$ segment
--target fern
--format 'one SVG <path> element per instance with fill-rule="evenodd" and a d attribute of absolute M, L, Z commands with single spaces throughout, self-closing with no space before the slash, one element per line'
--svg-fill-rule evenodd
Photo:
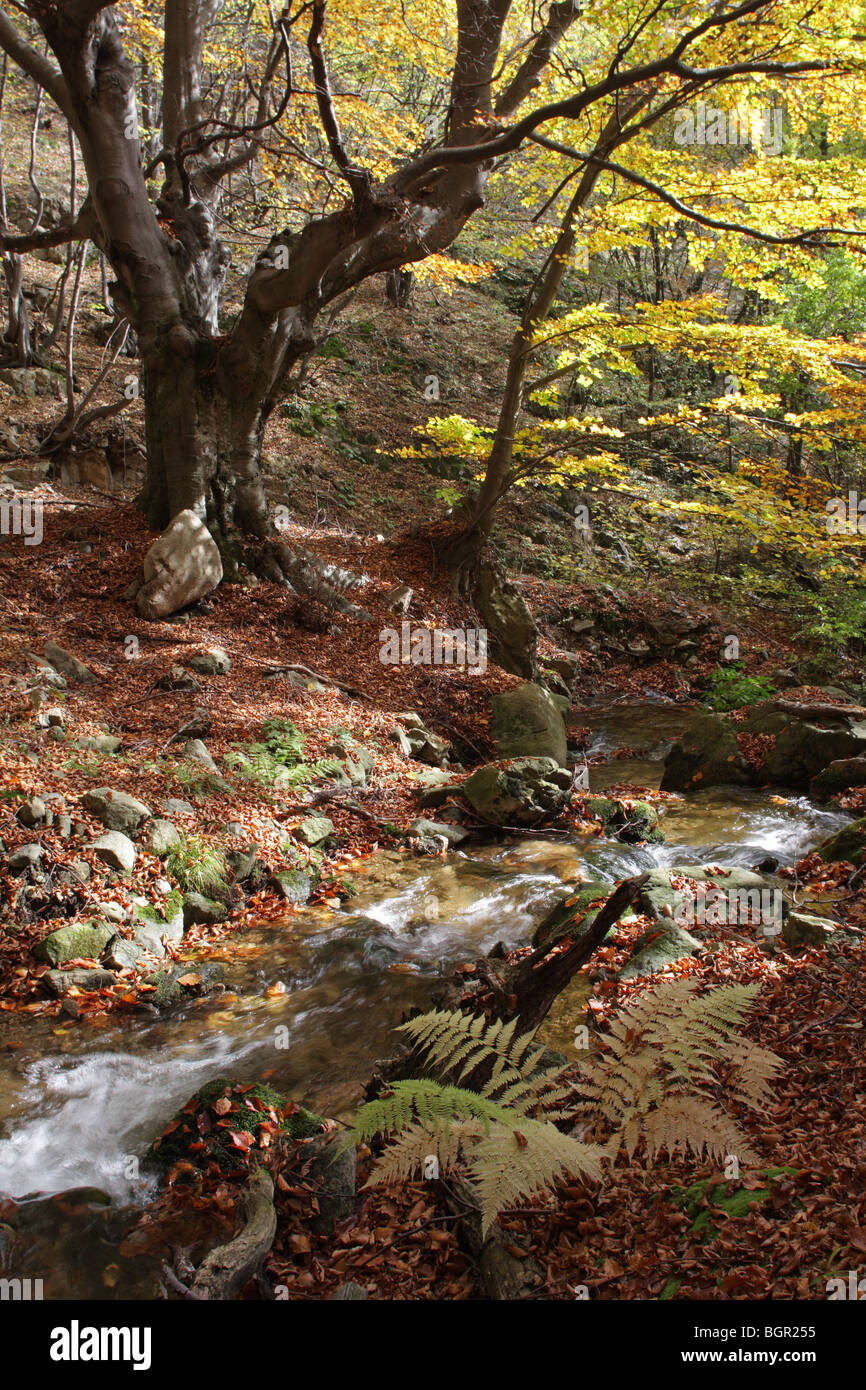
<path fill-rule="evenodd" d="M 752 1043 L 739 1031 L 754 1004 L 758 986 L 729 985 L 698 996 L 693 980 L 665 982 L 641 996 L 612 1022 L 601 1053 L 583 1064 L 577 1084 L 553 1085 L 564 1069 L 541 1066 L 545 1049 L 534 1044 L 535 1030 L 516 1036 L 516 1025 L 435 1009 L 399 1027 L 439 1079 L 425 1077 L 395 1082 L 384 1095 L 360 1108 L 347 1145 L 383 1137 L 389 1142 L 367 1185 L 417 1177 L 434 1157 L 442 1173 L 462 1166 L 475 1189 L 485 1237 L 501 1210 L 552 1186 L 566 1174 L 599 1181 L 603 1165 L 624 1149 L 630 1160 L 642 1143 L 652 1160 L 662 1151 L 719 1159 L 734 1151 L 744 1163 L 756 1160 L 740 1128 L 718 1103 L 719 1067 L 723 1068 L 730 1099 L 749 1108 L 763 1107 L 771 1097 L 770 1085 L 783 1064 L 772 1053 Z M 571 1115 L 586 1116 L 590 1143 L 564 1133 L 541 1113 L 567 1101 Z M 477 1091 L 460 1084 L 475 1075 L 482 1077 Z"/>
<path fill-rule="evenodd" d="M 782 1065 L 773 1054 L 745 1039 L 739 1029 L 753 1005 L 758 986 L 730 985 L 697 996 L 695 981 L 682 980 L 664 983 L 647 992 L 619 1015 L 605 1036 L 603 1054 L 583 1062 L 577 1087 L 582 1097 L 575 1112 L 589 1117 L 596 1138 L 607 1132 L 607 1148 L 612 1157 L 623 1147 L 631 1159 L 642 1137 L 652 1158 L 660 1151 L 688 1150 L 720 1159 L 734 1151 L 746 1162 L 755 1159 L 740 1128 L 716 1105 L 713 1093 L 718 1087 L 717 1065 L 728 1068 L 727 1087 L 734 1102 L 750 1108 L 761 1108 L 771 1099 L 770 1085 Z"/>

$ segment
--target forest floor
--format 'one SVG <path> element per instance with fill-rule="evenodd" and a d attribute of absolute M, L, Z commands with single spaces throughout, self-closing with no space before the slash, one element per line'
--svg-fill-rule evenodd
<path fill-rule="evenodd" d="M 325 626 L 287 591 L 243 573 L 175 622 L 144 623 L 124 595 L 151 541 L 133 501 L 142 421 L 134 402 L 111 446 L 90 438 L 64 457 L 61 477 L 33 452 L 61 405 L 50 396 L 21 401 L 0 381 L 0 408 L 11 431 L 3 473 L 44 502 L 42 544 L 6 535 L 0 560 L 0 690 L 0 839 L 6 855 L 36 839 L 53 868 L 40 900 L 21 898 L 21 880 L 7 877 L 0 954 L 0 1009 L 81 1020 L 147 1007 L 146 971 L 125 971 L 116 987 L 49 998 L 33 949 L 47 933 L 109 901 L 128 911 L 138 898 L 158 908 L 166 893 L 161 859 L 141 850 L 131 875 L 100 873 L 82 845 L 103 829 L 79 802 L 87 789 L 108 785 L 153 806 L 173 796 L 194 806 L 183 829 L 226 851 L 254 843 L 271 871 L 312 859 L 296 830 L 311 812 L 329 817 L 334 831 L 318 863 L 314 902 L 338 908 L 358 857 L 403 845 L 431 768 L 400 751 L 401 714 L 415 712 L 430 731 L 451 742 L 455 775 L 491 758 L 489 696 L 520 683 L 491 662 L 484 673 L 381 662 L 380 630 L 400 625 L 385 598 L 398 583 L 414 590 L 406 620 L 444 629 L 475 625 L 475 613 L 453 595 L 416 520 L 440 509 L 443 478 L 399 454 L 429 413 L 464 413 L 492 422 L 512 316 L 502 297 L 475 285 L 448 293 L 421 288 L 408 315 L 384 306 L 379 286 L 363 290 L 312 367 L 301 402 L 278 412 L 267 444 L 271 499 L 289 509 L 287 537 L 366 578 L 358 598 L 375 620 L 365 625 L 333 613 Z M 774 954 L 734 941 L 684 966 L 706 984 L 760 979 L 762 1005 L 751 1034 L 786 1062 L 785 1105 L 744 1124 L 762 1165 L 736 1183 L 710 1172 L 693 1191 L 686 1161 L 615 1166 L 600 1192 L 579 1187 L 500 1219 L 511 1251 L 528 1264 L 530 1297 L 824 1297 L 821 1279 L 856 1265 L 866 1247 L 862 1032 L 866 987 L 859 946 L 841 947 L 831 958 L 809 948 Z M 664 535 L 621 500 L 599 497 L 600 520 L 625 536 L 638 561 L 629 567 L 576 545 L 569 507 L 554 489 L 537 488 L 507 502 L 495 543 L 539 623 L 541 664 L 575 647 L 574 708 L 630 697 L 699 702 L 725 634 L 736 630 L 748 674 L 770 677 L 802 663 L 797 613 L 743 600 L 708 564 L 709 547 L 699 519 Z M 322 1298 L 353 1277 L 375 1298 L 477 1298 L 477 1272 L 457 1241 L 452 1214 L 429 1183 L 365 1193 L 359 1211 L 327 1238 L 310 1232 L 308 1186 L 283 1175 L 277 1184 L 280 1225 L 267 1273 L 293 1297 Z M 226 756 L 259 741 L 266 719 L 288 720 L 302 733 L 304 762 L 315 763 L 341 737 L 372 750 L 376 766 L 365 787 L 319 804 L 226 772 Z M 64 737 L 52 738 L 31 693 L 35 661 L 52 640 L 90 667 L 97 680 L 56 693 Z M 183 942 L 197 951 L 265 917 L 289 921 L 296 911 L 268 884 L 235 905 L 227 922 L 193 927 Z M 77 823 L 73 838 L 22 825 L 15 812 L 32 795 L 48 796 Z M 176 753 L 172 735 L 197 716 L 205 718 L 207 747 L 221 769 L 215 779 Z M 100 362 L 98 285 L 87 281 L 80 372 L 89 377 Z M 229 654 L 228 673 L 197 677 L 198 689 L 169 689 L 192 655 L 218 648 Z M 629 997 L 628 986 L 597 980 L 589 1008 L 599 1026 Z M 653 643 L 664 623 L 680 625 L 693 638 L 688 655 Z M 640 930 L 640 923 L 623 925 L 599 959 L 615 966 Z M 560 619 L 569 611 L 595 624 L 593 641 L 571 643 Z M 195 1196 L 224 1212 L 237 1195 L 215 1180 Z M 852 924 L 866 925 L 866 890 L 859 888 L 848 906 Z M 108 735 L 122 740 L 111 755 L 78 743 Z M 814 885 L 837 886 L 824 866 L 802 866 Z M 428 377 L 438 376 L 442 399 L 433 407 L 423 396 Z M 109 388 L 116 393 L 131 366 L 120 361 Z M 840 658 L 828 672 L 840 680 L 855 669 Z M 37 283 L 49 284 L 48 263 L 38 263 Z M 86 882 L 67 877 L 84 860 Z M 572 712 L 572 737 L 587 716 Z M 165 1201 L 185 1196 L 182 1178 Z"/>

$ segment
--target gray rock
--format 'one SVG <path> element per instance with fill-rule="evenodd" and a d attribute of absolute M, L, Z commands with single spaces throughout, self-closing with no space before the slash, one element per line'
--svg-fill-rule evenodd
<path fill-rule="evenodd" d="M 409 834 L 414 837 L 419 837 L 427 839 L 436 836 L 444 837 L 451 847 L 459 845 L 469 837 L 469 832 L 460 826 L 443 822 L 437 822 L 418 817 L 409 827 Z"/>
<path fill-rule="evenodd" d="M 169 798 L 162 802 L 160 808 L 166 816 L 179 815 L 196 815 L 195 809 L 192 804 L 185 800 L 174 798 Z"/>
<path fill-rule="evenodd" d="M 127 917 L 126 909 L 119 903 L 114 901 L 100 902 L 96 909 L 97 913 L 108 921 L 116 923 L 123 923 Z"/>
<path fill-rule="evenodd" d="M 619 980 L 630 980 L 650 975 L 666 968 L 670 965 L 702 950 L 701 944 L 683 928 L 671 922 L 660 935 L 657 931 L 645 933 L 635 944 L 631 957 L 619 972 Z"/>
<path fill-rule="evenodd" d="M 47 808 L 44 800 L 37 796 L 33 796 L 23 803 L 19 808 L 16 814 L 21 824 L 31 828 L 46 820 Z"/>
<path fill-rule="evenodd" d="M 38 866 L 45 852 L 40 844 L 31 843 L 20 846 L 6 857 L 6 866 L 9 871 L 15 873 Z"/>
<path fill-rule="evenodd" d="M 537 757 L 553 759 L 563 767 L 567 762 L 567 750 L 564 720 L 554 696 L 541 686 L 533 683 L 526 683 L 516 689 L 495 695 L 491 701 L 491 732 L 499 758 Z"/>
<path fill-rule="evenodd" d="M 74 968 L 66 971 L 56 970 L 48 970 L 41 978 L 41 983 L 56 997 L 64 997 L 72 987 L 85 991 L 112 988 L 117 984 L 117 977 L 107 969 Z"/>
<path fill-rule="evenodd" d="M 98 960 L 108 942 L 116 932 L 113 926 L 91 923 L 74 923 L 51 933 L 36 945 L 32 953 L 36 959 L 57 966 L 74 959 Z"/>
<path fill-rule="evenodd" d="M 108 754 L 114 754 L 122 745 L 122 737 L 109 735 L 83 737 L 76 740 L 74 746 L 81 749 L 88 749 Z"/>
<path fill-rule="evenodd" d="M 183 900 L 183 920 L 186 927 L 198 924 L 210 925 L 225 921 L 229 915 L 227 907 L 222 903 L 199 893 L 186 893 Z"/>
<path fill-rule="evenodd" d="M 188 663 L 192 670 L 199 674 L 209 676 L 227 674 L 231 668 L 231 661 L 227 653 L 224 649 L 217 647 L 195 654 Z"/>
<path fill-rule="evenodd" d="M 534 826 L 560 812 L 569 801 L 573 776 L 552 758 L 523 758 L 510 760 L 502 767 L 491 764 L 479 768 L 458 789 L 483 819 L 493 825 Z"/>
<path fill-rule="evenodd" d="M 130 872 L 134 866 L 136 858 L 136 850 L 131 840 L 125 835 L 118 831 L 110 831 L 94 841 L 89 846 L 101 861 L 111 868 L 126 872 Z"/>
<path fill-rule="evenodd" d="M 830 919 L 797 911 L 789 913 L 782 926 L 782 938 L 788 946 L 818 946 L 826 944 L 827 938 L 838 929 L 838 924 Z"/>
<path fill-rule="evenodd" d="M 522 595 L 515 585 L 508 581 L 496 566 L 486 560 L 481 566 L 476 597 L 476 606 L 488 633 L 490 657 L 503 669 L 533 681 L 538 679 L 536 648 L 538 632 L 535 622 Z"/>
<path fill-rule="evenodd" d="M 54 828 L 59 838 L 64 839 L 68 839 L 72 832 L 72 820 L 67 814 L 58 814 L 55 818 Z"/>
<path fill-rule="evenodd" d="M 312 891 L 312 881 L 310 875 L 298 869 L 284 869 L 276 872 L 270 880 L 270 885 L 290 904 L 303 905 L 307 903 Z"/>
<path fill-rule="evenodd" d="M 136 598 L 137 608 L 146 619 L 159 620 L 198 600 L 220 583 L 224 574 L 219 549 L 207 528 L 194 511 L 187 509 L 177 514 L 163 533 L 146 554 L 143 564 L 144 583 Z"/>
<path fill-rule="evenodd" d="M 315 847 L 327 839 L 334 831 L 334 824 L 328 817 L 320 816 L 314 816 L 306 819 L 293 829 L 292 833 L 294 837 L 309 847 Z"/>
<path fill-rule="evenodd" d="M 98 818 L 107 829 L 122 832 L 127 835 L 135 835 L 145 821 L 151 817 L 151 809 L 129 794 L 106 787 L 102 787 L 84 793 L 81 800 L 86 809 Z"/>
<path fill-rule="evenodd" d="M 176 827 L 170 821 L 157 817 L 150 820 L 147 825 L 143 841 L 145 850 L 158 857 L 164 857 L 172 847 L 180 842 L 180 834 Z"/>
<path fill-rule="evenodd" d="M 218 774 L 218 767 L 203 741 L 199 739 L 193 739 L 186 743 L 183 750 L 183 756 L 198 762 L 209 771 Z"/>
<path fill-rule="evenodd" d="M 682 738 L 673 745 L 666 759 L 660 786 L 662 790 L 684 791 L 696 786 L 705 787 L 722 784 L 747 785 L 753 780 L 752 771 L 740 748 L 737 738 L 738 727 L 721 714 L 705 714 L 695 718 Z"/>
<path fill-rule="evenodd" d="M 72 654 L 52 641 L 45 644 L 44 653 L 45 659 L 66 678 L 74 683 L 88 685 L 96 683 L 99 678 L 88 667 Z"/>

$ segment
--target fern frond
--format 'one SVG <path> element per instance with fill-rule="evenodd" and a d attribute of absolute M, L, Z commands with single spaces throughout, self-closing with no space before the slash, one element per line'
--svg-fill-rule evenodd
<path fill-rule="evenodd" d="M 597 1146 L 582 1143 L 563 1134 L 549 1123 L 527 1119 L 519 1121 L 519 1130 L 513 1125 L 495 1125 L 489 1134 L 475 1145 L 470 1178 L 479 1195 L 482 1217 L 482 1236 L 487 1234 L 499 1211 L 533 1194 L 548 1189 L 566 1173 L 601 1181 L 605 1153 Z"/>

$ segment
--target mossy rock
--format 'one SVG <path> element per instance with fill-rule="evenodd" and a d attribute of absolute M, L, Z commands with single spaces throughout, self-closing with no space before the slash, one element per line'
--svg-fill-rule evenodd
<path fill-rule="evenodd" d="M 272 1087 L 263 1083 L 242 1083 L 221 1077 L 204 1084 L 173 1117 L 161 1135 L 148 1149 L 145 1160 L 148 1165 L 170 1165 L 179 1161 L 189 1162 L 201 1171 L 214 1162 L 221 1172 L 230 1172 L 246 1167 L 255 1145 L 238 1144 L 232 1136 L 240 1134 L 258 1137 L 262 1125 L 274 1126 L 273 1133 L 286 1135 L 293 1139 L 306 1139 L 321 1131 L 323 1118 L 287 1099 Z"/>
<path fill-rule="evenodd" d="M 665 837 L 658 824 L 658 813 L 650 803 L 639 800 L 626 805 L 622 800 L 600 796 L 588 798 L 584 804 L 587 814 L 593 818 L 601 821 L 605 832 L 626 843 L 648 842 L 653 843 L 663 842 Z"/>
<path fill-rule="evenodd" d="M 686 1188 L 673 1187 L 670 1192 L 672 1202 L 693 1217 L 691 1232 L 700 1233 L 702 1241 L 710 1240 L 720 1233 L 712 1221 L 713 1207 L 728 1219 L 741 1219 L 749 1216 L 753 1208 L 768 1201 L 772 1194 L 770 1186 L 753 1189 L 737 1187 L 734 1180 L 715 1184 L 711 1179 L 704 1179 Z M 768 1182 L 781 1177 L 794 1177 L 798 1170 L 789 1166 L 760 1168 L 755 1174 Z"/>
<path fill-rule="evenodd" d="M 851 822 L 817 847 L 816 854 L 827 863 L 849 862 L 856 867 L 861 864 L 866 846 L 866 816 Z"/>
<path fill-rule="evenodd" d="M 99 960 L 108 942 L 115 935 L 116 927 L 112 924 L 99 924 L 88 922 L 71 924 L 49 934 L 33 948 L 33 954 L 36 959 L 57 967 L 72 959 Z"/>
<path fill-rule="evenodd" d="M 537 926 L 532 938 L 532 946 L 537 948 L 543 945 L 551 948 L 567 936 L 580 937 L 590 928 L 602 906 L 615 885 L 601 882 L 592 882 L 582 886 L 554 906 Z M 596 908 L 590 906 L 598 901 Z"/>
<path fill-rule="evenodd" d="M 814 799 L 824 800 L 842 793 L 852 788 L 866 786 L 866 757 L 858 757 L 834 760 L 815 776 L 810 784 L 809 793 Z"/>

